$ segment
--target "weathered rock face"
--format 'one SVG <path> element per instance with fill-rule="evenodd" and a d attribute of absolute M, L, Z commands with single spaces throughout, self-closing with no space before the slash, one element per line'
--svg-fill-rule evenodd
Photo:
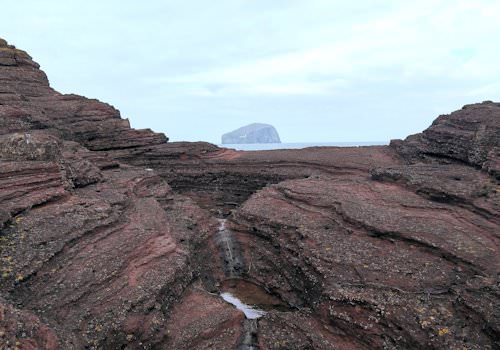
<path fill-rule="evenodd" d="M 217 221 L 188 198 L 174 194 L 168 184 L 152 170 L 124 165 L 112 154 L 122 150 L 128 155 L 166 143 L 166 136 L 146 130 L 139 131 L 130 129 L 127 121 L 120 119 L 118 111 L 106 104 L 74 95 L 61 95 L 50 88 L 45 75 L 27 55 L 1 41 L 1 52 L 5 60 L 0 61 L 0 266 L 2 277 L 0 284 L 0 348 L 58 349 L 181 348 L 194 344 L 199 348 L 208 347 L 204 333 L 208 328 L 220 333 L 220 349 L 233 348 L 238 342 L 241 315 L 225 303 L 207 297 L 208 293 L 194 288 L 191 298 L 183 298 L 199 274 L 198 250 L 216 227 Z M 170 315 L 176 313 L 173 307 L 182 298 L 187 309 L 192 301 L 205 300 L 211 310 L 201 327 L 195 322 L 200 315 L 195 312 L 186 316 L 183 324 L 192 327 L 172 338 L 168 331 L 174 328 Z"/>
<path fill-rule="evenodd" d="M 58 339 L 52 330 L 41 322 L 38 317 L 25 311 L 21 311 L 17 309 L 3 300 L 0 300 L 0 328 L 2 333 L 1 338 L 1 343 L 4 348 L 33 349 L 39 349 L 54 350 L 58 348 Z M 29 337 L 18 337 L 23 334 L 29 335 Z"/>
<path fill-rule="evenodd" d="M 46 76 L 28 55 L 0 40 L 0 348 L 42 349 L 245 349 L 248 338 L 261 349 L 498 349 L 500 345 L 499 281 L 500 263 L 500 197 L 498 173 L 499 105 L 494 103 L 478 104 L 439 118 L 428 130 L 387 147 L 319 148 L 257 152 L 239 152 L 204 143 L 167 143 L 166 136 L 147 130 L 132 130 L 116 109 L 101 102 L 74 95 L 61 95 L 49 87 Z M 229 287 L 266 305 L 267 314 L 251 327 L 239 312 L 216 295 Z M 222 233 L 220 218 L 226 218 Z"/>
<path fill-rule="evenodd" d="M 222 135 L 222 144 L 243 144 L 276 143 L 281 143 L 277 130 L 271 125 L 258 123 L 254 123 L 249 125 L 245 126 L 231 132 Z"/>
<path fill-rule="evenodd" d="M 482 169 L 489 172 L 493 175 L 499 177 L 500 173 L 500 103 L 488 101 L 478 104 L 465 106 L 460 110 L 447 115 L 443 115 L 437 118 L 429 128 L 420 134 L 409 136 L 404 142 L 395 141 L 390 144 L 407 157 L 414 159 L 420 157 L 430 157 L 457 160 Z"/>
<path fill-rule="evenodd" d="M 466 107 L 467 113 L 457 112 L 448 117 L 441 117 L 427 130 L 404 141 L 393 141 L 392 146 L 401 156 L 391 159 L 372 159 L 372 170 L 359 166 L 349 176 L 321 171 L 309 178 L 285 181 L 258 191 L 231 216 L 229 221 L 240 242 L 244 242 L 245 261 L 249 266 L 246 278 L 256 281 L 294 306 L 308 311 L 290 318 L 289 313 L 273 312 L 261 322 L 262 338 L 271 339 L 289 349 L 315 348 L 364 349 L 495 349 L 499 347 L 499 284 L 500 194 L 497 173 L 491 167 L 498 141 L 498 127 L 500 120 L 496 104 L 487 103 Z M 351 158 L 351 164 L 362 161 L 366 149 Z M 334 160 L 340 153 L 336 150 L 330 157 Z M 319 338 L 309 337 L 314 332 Z"/>

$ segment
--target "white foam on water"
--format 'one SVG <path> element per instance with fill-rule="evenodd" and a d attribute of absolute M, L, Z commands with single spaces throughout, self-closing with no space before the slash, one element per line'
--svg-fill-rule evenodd
<path fill-rule="evenodd" d="M 265 311 L 258 309 L 255 308 L 249 305 L 245 304 L 239 299 L 230 293 L 226 292 L 222 293 L 221 292 L 221 297 L 227 302 L 233 305 L 244 313 L 247 319 L 256 319 L 261 317 L 265 315 L 266 313 Z"/>

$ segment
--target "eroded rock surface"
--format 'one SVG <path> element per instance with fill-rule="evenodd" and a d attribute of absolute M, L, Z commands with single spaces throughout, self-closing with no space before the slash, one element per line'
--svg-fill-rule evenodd
<path fill-rule="evenodd" d="M 420 134 L 409 136 L 404 142 L 398 141 L 392 142 L 392 146 L 397 148 L 405 157 L 412 159 L 426 157 L 448 159 L 465 163 L 482 169 L 499 178 L 500 174 L 500 103 L 486 101 L 480 104 L 466 105 L 460 110 L 447 115 L 443 115 L 437 118 L 429 128 Z"/>
<path fill-rule="evenodd" d="M 500 348 L 499 256 L 500 224 L 499 146 L 500 104 L 490 102 L 470 106 L 439 119 L 427 130 L 390 146 L 239 152 L 204 143 L 168 143 L 166 136 L 147 130 L 133 130 L 113 106 L 75 95 L 62 95 L 50 88 L 47 78 L 28 54 L 0 40 L 0 337 L 1 348 L 52 349 L 247 349 L 255 344 L 261 349 L 494 349 Z M 217 295 L 227 289 L 266 309 L 266 314 L 253 324 Z"/>

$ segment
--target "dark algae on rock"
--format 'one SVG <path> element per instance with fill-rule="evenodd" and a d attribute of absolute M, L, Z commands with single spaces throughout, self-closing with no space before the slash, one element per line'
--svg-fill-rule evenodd
<path fill-rule="evenodd" d="M 165 135 L 146 130 L 133 130 L 114 107 L 96 100 L 58 93 L 50 87 L 46 76 L 28 54 L 0 40 L 0 348 L 5 349 L 409 349 L 500 349 L 500 243 L 500 103 L 489 102 L 470 105 L 449 115 L 440 116 L 426 131 L 385 146 L 244 152 L 222 148 L 206 143 L 170 143 Z M 265 312 L 259 319 L 250 319 L 220 296 L 227 292 Z"/>

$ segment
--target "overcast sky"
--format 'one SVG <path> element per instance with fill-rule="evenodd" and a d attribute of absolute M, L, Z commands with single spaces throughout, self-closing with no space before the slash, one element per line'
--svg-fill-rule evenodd
<path fill-rule="evenodd" d="M 386 141 L 422 131 L 440 114 L 448 113 L 468 103 L 500 99 L 500 1 L 478 0 L 409 1 L 263 0 L 172 0 L 114 1 L 106 0 L 64 1 L 14 0 L 1 5 L 0 36 L 30 53 L 48 75 L 52 86 L 63 93 L 75 93 L 102 100 L 115 106 L 137 128 L 149 128 L 164 132 L 173 140 L 202 140 L 219 143 L 221 134 L 253 122 L 271 123 L 277 128 L 284 142 Z"/>

